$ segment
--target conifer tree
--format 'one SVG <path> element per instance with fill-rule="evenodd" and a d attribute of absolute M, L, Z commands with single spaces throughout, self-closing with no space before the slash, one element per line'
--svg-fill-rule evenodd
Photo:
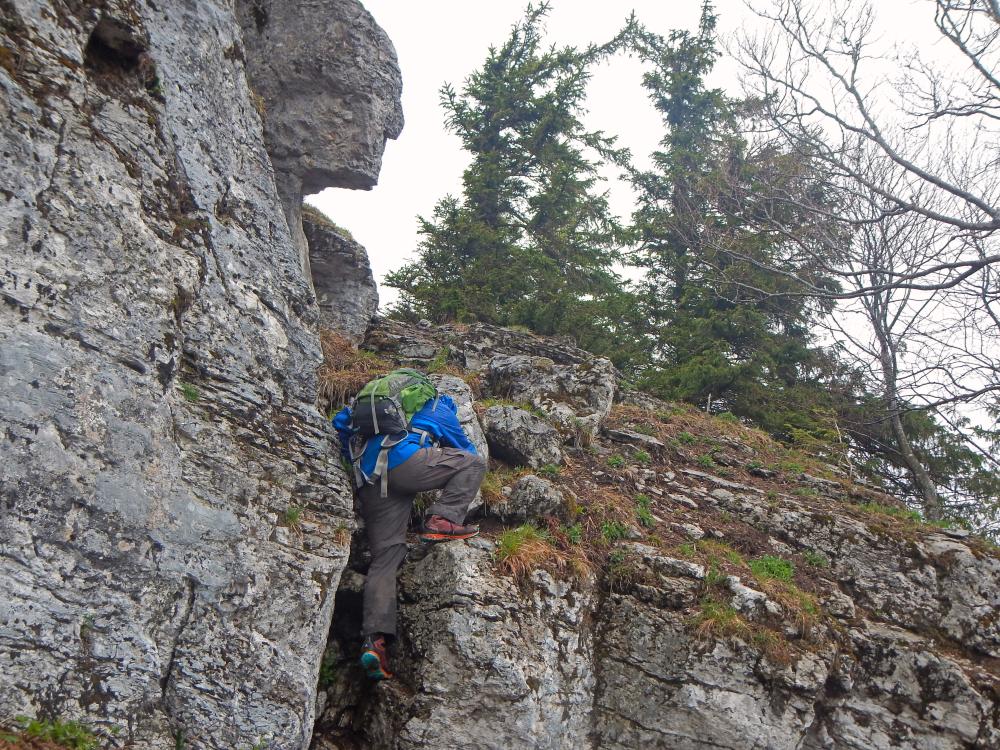
<path fill-rule="evenodd" d="M 809 322 L 817 310 L 808 297 L 782 295 L 795 289 L 785 278 L 768 270 L 784 250 L 780 238 L 758 228 L 754 212 L 794 214 L 794 208 L 766 199 L 758 186 L 782 181 L 788 190 L 811 190 L 809 159 L 773 148 L 765 142 L 751 144 L 742 134 L 753 103 L 736 102 L 705 82 L 718 56 L 715 37 L 716 19 L 711 3 L 704 3 L 698 32 L 676 31 L 666 38 L 637 29 L 633 47 L 652 67 L 642 81 L 667 130 L 650 169 L 632 171 L 638 202 L 633 229 L 637 246 L 636 263 L 645 270 L 645 312 L 655 344 L 654 361 L 643 377 L 644 385 L 660 395 L 701 404 L 711 401 L 776 433 L 787 435 L 790 429 L 819 428 L 801 401 L 815 389 L 815 370 L 823 365 L 810 345 Z M 800 274 L 822 285 L 818 266 L 796 268 Z M 807 226 L 797 241 L 808 241 Z M 786 223 L 794 225 L 797 217 L 789 215 Z"/>
<path fill-rule="evenodd" d="M 486 60 L 458 92 L 448 84 L 441 90 L 448 128 L 459 136 L 473 160 L 464 174 L 462 195 L 440 200 L 431 219 L 420 221 L 422 239 L 416 259 L 390 274 L 385 282 L 403 292 L 396 314 L 425 317 L 435 321 L 480 321 L 503 325 L 522 325 L 542 334 L 573 334 L 580 344 L 599 353 L 613 349 L 621 356 L 626 328 L 621 322 L 623 283 L 613 270 L 622 231 L 611 214 L 597 174 L 601 162 L 627 163 L 627 152 L 615 147 L 615 138 L 587 130 L 581 122 L 590 66 L 621 45 L 622 35 L 607 44 L 584 49 L 543 47 L 542 24 L 549 7 L 544 3 L 529 10 L 501 47 L 490 49 Z"/>

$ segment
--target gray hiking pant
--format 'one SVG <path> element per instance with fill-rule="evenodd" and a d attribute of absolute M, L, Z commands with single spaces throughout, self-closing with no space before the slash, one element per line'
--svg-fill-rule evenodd
<path fill-rule="evenodd" d="M 377 633 L 396 635 L 397 591 L 397 572 L 407 552 L 405 537 L 414 497 L 419 492 L 442 489 L 441 498 L 425 511 L 430 515 L 438 515 L 458 524 L 463 523 L 469 506 L 475 497 L 487 469 L 486 459 L 455 448 L 424 448 L 389 472 L 387 498 L 380 497 L 380 483 L 364 486 L 358 493 L 372 557 L 364 589 L 362 635 Z"/>

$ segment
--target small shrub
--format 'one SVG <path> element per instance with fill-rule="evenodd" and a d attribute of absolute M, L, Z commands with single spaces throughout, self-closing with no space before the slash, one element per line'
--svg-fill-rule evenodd
<path fill-rule="evenodd" d="M 97 737 L 84 725 L 75 721 L 45 720 L 33 719 L 23 716 L 14 718 L 18 726 L 18 731 L 25 737 L 54 743 L 70 750 L 95 750 L 99 747 Z"/>
<path fill-rule="evenodd" d="M 721 421 L 733 424 L 739 424 L 740 422 L 739 418 L 731 412 L 727 411 L 726 412 L 722 412 L 716 415 L 716 418 Z"/>
<path fill-rule="evenodd" d="M 200 392 L 195 386 L 187 382 L 179 381 L 178 386 L 184 399 L 190 403 L 196 403 L 200 401 Z"/>
<path fill-rule="evenodd" d="M 633 455 L 634 459 L 640 463 L 645 464 L 649 464 L 651 461 L 651 457 L 650 453 L 644 450 L 636 450 Z"/>
<path fill-rule="evenodd" d="M 287 527 L 294 531 L 299 531 L 301 527 L 303 512 L 303 508 L 293 505 L 285 509 L 284 518 L 284 522 Z"/>
<path fill-rule="evenodd" d="M 690 445 L 695 443 L 696 439 L 694 435 L 687 431 L 680 431 L 676 436 L 677 441 L 685 445 Z"/>
<path fill-rule="evenodd" d="M 636 516 L 640 524 L 646 528 L 652 528 L 655 524 L 655 519 L 652 514 L 651 509 L 651 498 L 645 494 L 636 495 Z"/>
<path fill-rule="evenodd" d="M 696 459 L 696 463 L 701 467 L 707 469 L 711 469 L 715 468 L 716 464 L 711 454 L 702 454 Z"/>
<path fill-rule="evenodd" d="M 808 550 L 803 553 L 803 557 L 807 564 L 819 568 L 826 568 L 830 566 L 830 563 L 826 556 L 820 553 L 810 550 Z"/>
<path fill-rule="evenodd" d="M 604 522 L 601 527 L 601 534 L 604 541 L 610 544 L 616 541 L 627 538 L 629 530 L 628 526 L 621 522 L 612 520 Z"/>
<path fill-rule="evenodd" d="M 757 579 L 762 581 L 769 580 L 790 581 L 794 574 L 794 567 L 791 562 L 780 557 L 771 555 L 765 555 L 750 562 L 749 565 L 751 570 Z"/>
<path fill-rule="evenodd" d="M 620 468 L 625 465 L 625 459 L 621 455 L 615 454 L 616 455 L 609 456 L 607 460 L 607 465 L 612 468 Z"/>
<path fill-rule="evenodd" d="M 579 522 L 571 525 L 563 527 L 563 531 L 570 543 L 579 545 L 582 541 L 583 535 L 582 525 Z"/>

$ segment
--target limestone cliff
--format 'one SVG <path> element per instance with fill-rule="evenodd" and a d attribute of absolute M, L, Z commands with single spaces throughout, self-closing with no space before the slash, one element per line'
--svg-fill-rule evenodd
<path fill-rule="evenodd" d="M 314 405 L 320 352 L 314 327 L 316 308 L 295 235 L 302 190 L 374 184 L 384 141 L 399 131 L 399 75 L 392 46 L 355 0 L 274 3 L 222 0 L 4 0 L 0 4 L 0 165 L 0 253 L 4 257 L 0 289 L 0 425 L 0 721 L 19 714 L 84 719 L 116 746 L 167 748 L 306 747 L 311 737 L 316 679 L 353 518 L 350 489 L 331 457 L 329 430 Z"/>

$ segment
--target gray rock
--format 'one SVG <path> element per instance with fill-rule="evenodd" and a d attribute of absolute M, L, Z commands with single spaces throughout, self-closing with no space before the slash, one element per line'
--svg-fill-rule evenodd
<path fill-rule="evenodd" d="M 642 448 L 659 449 L 663 449 L 665 446 L 661 441 L 654 437 L 633 431 L 624 429 L 611 429 L 605 428 L 603 434 L 613 441 L 638 446 Z"/>
<path fill-rule="evenodd" d="M 529 404 L 546 412 L 562 433 L 565 439 L 579 445 L 586 445 L 595 437 L 610 412 L 617 385 L 617 373 L 608 359 L 592 357 L 583 363 L 560 365 L 550 358 L 539 356 L 498 354 L 489 361 L 486 376 L 489 392 L 495 396 Z"/>
<path fill-rule="evenodd" d="M 540 468 L 548 464 L 562 464 L 563 457 L 561 448 L 562 440 L 558 432 L 543 419 L 516 407 L 499 405 L 490 407 L 483 415 L 483 429 L 492 455 L 513 465 Z"/>
<path fill-rule="evenodd" d="M 514 524 L 527 522 L 546 516 L 554 516 L 559 517 L 565 514 L 566 504 L 563 495 L 551 482 L 533 475 L 527 475 L 519 479 L 513 486 L 504 503 L 491 507 L 489 512 L 505 522 Z"/>
<path fill-rule="evenodd" d="M 244 66 L 247 48 L 231 2 L 161 0 L 66 4 L 41 0 L 4 2 L 0 47 L 14 66 L 0 65 L 0 155 L 5 191 L 0 206 L 0 370 L 2 442 L 0 473 L 0 716 L 44 714 L 85 721 L 100 731 L 109 747 L 174 748 L 181 731 L 198 748 L 272 747 L 306 748 L 312 734 L 316 678 L 348 549 L 339 540 L 354 523 L 350 486 L 331 455 L 330 429 L 315 407 L 319 351 L 312 295 L 275 186 L 270 154 Z M 344 37 L 374 37 L 373 24 L 351 31 L 350 21 L 364 11 L 352 2 L 291 2 L 272 9 L 270 29 L 284 38 L 275 65 L 331 65 L 331 58 L 308 48 L 311 40 L 332 35 L 316 19 L 341 18 L 332 46 L 343 53 L 341 71 L 358 64 Z M 354 145 L 360 131 L 338 130 L 338 143 L 317 152 L 331 130 L 312 116 L 312 134 L 302 142 L 295 175 L 311 188 L 352 182 L 336 150 L 371 172 L 389 127 L 375 126 L 369 142 Z M 345 120 L 353 100 L 398 113 L 398 94 L 337 75 L 338 94 L 327 96 L 331 80 L 307 73 L 309 108 Z M 289 13 L 316 32 L 279 31 Z M 393 61 L 384 53 L 374 64 L 389 72 Z"/>
<path fill-rule="evenodd" d="M 365 249 L 314 212 L 306 210 L 302 217 L 302 225 L 309 250 L 311 275 L 319 309 L 319 322 L 322 327 L 340 332 L 355 345 L 362 341 L 378 307 L 378 292 Z"/>
<path fill-rule="evenodd" d="M 277 188 L 308 279 L 308 248 L 301 226 L 302 197 L 332 186 L 369 189 L 376 184 L 386 139 L 397 138 L 404 124 L 400 100 L 402 83 L 394 48 L 386 35 L 358 0 L 322 0 L 315 2 L 279 0 L 236 0 L 236 9 L 245 44 L 231 55 L 244 55 L 254 100 L 262 111 L 267 146 L 274 168 Z"/>

